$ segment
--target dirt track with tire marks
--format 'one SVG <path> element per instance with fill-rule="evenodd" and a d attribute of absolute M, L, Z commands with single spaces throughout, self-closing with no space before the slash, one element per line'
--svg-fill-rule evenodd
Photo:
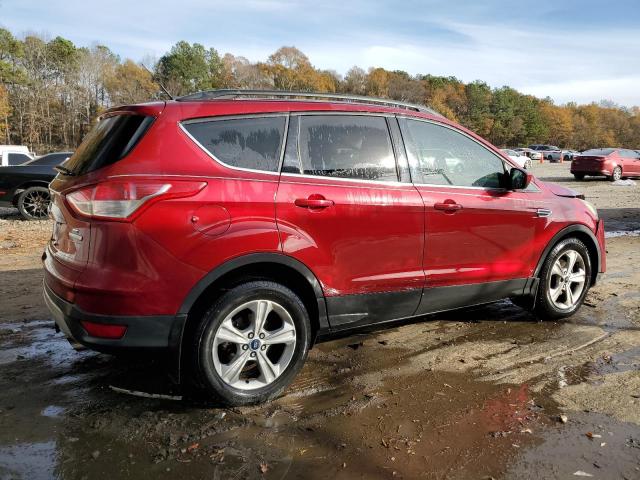
<path fill-rule="evenodd" d="M 54 329 L 41 297 L 42 272 L 39 258 L 51 230 L 48 222 L 23 222 L 10 210 L 2 210 L 0 220 L 0 478 L 152 478 L 484 478 L 571 478 L 578 471 L 600 478 L 638 478 L 640 474 L 640 273 L 637 267 L 640 237 L 623 235 L 608 239 L 608 275 L 588 294 L 584 307 L 566 322 L 540 322 L 508 301 L 421 319 L 326 342 L 314 348 L 297 379 L 281 398 L 262 406 L 228 410 L 177 399 L 180 392 L 168 390 L 162 367 L 150 359 L 119 359 L 91 352 L 76 353 Z M 614 186 L 602 180 L 573 181 L 567 164 L 533 164 L 534 174 L 584 192 L 599 209 L 610 232 L 640 230 L 640 186 Z M 149 392 L 162 394 L 166 398 L 147 398 Z M 122 392 L 141 392 L 142 398 Z"/>

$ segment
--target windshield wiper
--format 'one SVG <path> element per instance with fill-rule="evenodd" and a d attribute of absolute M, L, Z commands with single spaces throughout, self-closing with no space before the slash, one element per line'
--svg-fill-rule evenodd
<path fill-rule="evenodd" d="M 76 176 L 76 173 L 75 173 L 71 170 L 61 165 L 59 165 L 54 167 L 55 170 L 67 176 Z"/>

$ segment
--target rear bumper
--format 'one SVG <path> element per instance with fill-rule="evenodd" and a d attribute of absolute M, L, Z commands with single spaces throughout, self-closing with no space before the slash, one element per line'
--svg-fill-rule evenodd
<path fill-rule="evenodd" d="M 593 169 L 577 167 L 578 168 L 571 168 L 569 173 L 576 174 L 580 174 L 598 176 L 609 176 L 613 173 L 609 170 L 605 169 Z"/>
<path fill-rule="evenodd" d="M 141 350 L 174 351 L 179 350 L 181 337 L 186 315 L 166 316 L 123 316 L 103 315 L 84 312 L 75 305 L 63 299 L 57 295 L 44 283 L 43 293 L 45 302 L 59 328 L 68 338 L 74 347 L 83 346 L 95 350 L 107 353 L 114 353 Z M 109 339 L 91 336 L 87 332 L 81 325 L 80 321 L 88 321 L 101 324 L 126 325 L 127 329 L 123 337 L 119 339 Z"/>

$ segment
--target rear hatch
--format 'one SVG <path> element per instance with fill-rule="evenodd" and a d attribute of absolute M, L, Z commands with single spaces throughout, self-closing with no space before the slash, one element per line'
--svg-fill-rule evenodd
<path fill-rule="evenodd" d="M 82 271 L 88 262 L 91 234 L 91 225 L 90 220 L 74 212 L 65 196 L 69 192 L 88 184 L 94 183 L 100 179 L 99 170 L 122 160 L 136 145 L 151 125 L 156 116 L 144 112 L 146 108 L 141 111 L 129 110 L 107 113 L 85 137 L 81 145 L 72 156 L 56 169 L 59 173 L 50 185 L 52 198 L 51 211 L 54 226 L 49 248 L 54 258 L 65 266 L 76 271 Z"/>

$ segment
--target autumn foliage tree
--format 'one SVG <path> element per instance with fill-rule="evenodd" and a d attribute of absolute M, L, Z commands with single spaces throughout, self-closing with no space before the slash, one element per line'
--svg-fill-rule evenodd
<path fill-rule="evenodd" d="M 147 65 L 152 71 L 129 59 L 121 59 L 106 46 L 78 47 L 63 37 L 48 38 L 31 34 L 18 38 L 6 29 L 0 29 L 0 142 L 25 145 L 39 152 L 76 147 L 101 113 L 112 106 L 167 98 L 159 87 L 160 82 L 175 96 L 202 90 L 221 88 L 274 89 L 301 91 L 333 92 L 389 98 L 405 102 L 428 105 L 500 146 L 527 145 L 533 143 L 548 143 L 579 149 L 603 146 L 621 146 L 640 149 L 640 107 L 624 108 L 609 102 L 557 105 L 550 98 L 542 99 L 521 93 L 509 87 L 492 88 L 480 80 L 466 84 L 453 76 L 413 75 L 406 72 L 354 66 L 342 76 L 334 71 L 317 69 L 303 52 L 292 46 L 280 47 L 264 61 L 253 62 L 244 57 L 227 53 L 221 56 L 216 49 L 180 40 L 153 65 Z"/>

